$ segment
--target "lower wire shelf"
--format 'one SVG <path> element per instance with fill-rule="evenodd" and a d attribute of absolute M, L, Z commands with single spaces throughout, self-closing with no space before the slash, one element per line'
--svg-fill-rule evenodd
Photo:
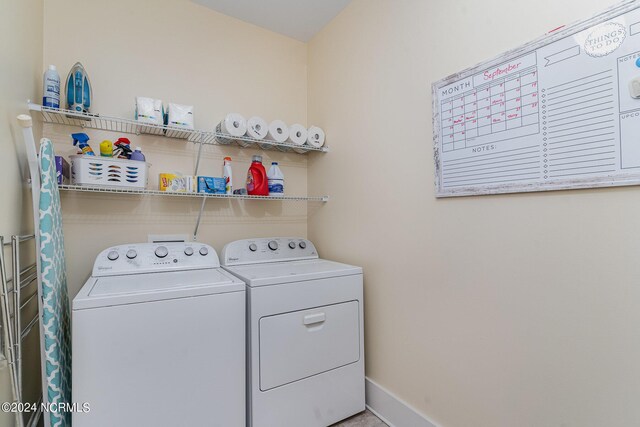
<path fill-rule="evenodd" d="M 177 197 L 202 198 L 213 199 L 248 200 L 273 201 L 295 201 L 318 202 L 328 202 L 329 196 L 317 196 L 313 197 L 303 196 L 263 196 L 241 195 L 216 194 L 177 192 L 167 192 L 156 190 L 121 188 L 91 186 L 69 185 L 59 185 L 58 188 L 63 191 L 82 192 L 122 194 L 143 195 Z"/>

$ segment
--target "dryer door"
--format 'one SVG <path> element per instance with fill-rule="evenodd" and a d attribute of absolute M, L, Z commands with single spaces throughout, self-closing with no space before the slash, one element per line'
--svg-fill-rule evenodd
<path fill-rule="evenodd" d="M 338 368 L 358 361 L 360 357 L 359 342 L 360 344 L 359 306 L 357 300 L 260 318 L 260 389 L 264 391 Z"/>

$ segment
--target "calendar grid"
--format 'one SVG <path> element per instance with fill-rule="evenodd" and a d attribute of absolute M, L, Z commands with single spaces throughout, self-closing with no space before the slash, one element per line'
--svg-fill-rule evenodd
<path fill-rule="evenodd" d="M 527 127 L 532 127 L 532 133 L 539 133 L 538 76 L 537 66 L 534 66 L 524 70 L 490 82 L 441 101 L 441 111 L 442 147 L 443 151 L 454 151 L 482 144 L 489 138 L 496 136 L 501 137 L 500 133 L 507 132 L 502 139 L 507 139 L 510 131 Z"/>

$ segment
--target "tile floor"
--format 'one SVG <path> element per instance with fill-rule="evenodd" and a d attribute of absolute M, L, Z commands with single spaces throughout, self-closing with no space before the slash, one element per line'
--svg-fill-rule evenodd
<path fill-rule="evenodd" d="M 387 425 L 378 418 L 372 413 L 368 410 L 361 413 L 350 418 L 333 425 L 332 427 L 387 427 Z"/>

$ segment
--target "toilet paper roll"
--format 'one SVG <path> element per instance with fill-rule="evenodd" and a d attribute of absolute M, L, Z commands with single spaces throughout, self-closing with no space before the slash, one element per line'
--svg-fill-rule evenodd
<path fill-rule="evenodd" d="M 245 135 L 247 131 L 247 121 L 243 116 L 237 113 L 230 113 L 216 126 L 216 132 L 236 137 L 241 137 Z M 236 140 L 235 139 L 221 136 L 217 136 L 216 139 L 220 144 L 229 144 Z"/>
<path fill-rule="evenodd" d="M 281 120 L 275 120 L 270 123 L 268 131 L 268 138 L 272 140 L 280 143 L 284 142 L 288 139 L 289 135 L 289 129 L 285 123 Z"/>
<path fill-rule="evenodd" d="M 257 116 L 252 116 L 254 117 L 249 118 L 247 122 L 247 135 L 253 138 L 258 139 L 264 139 L 267 135 L 269 129 L 266 121 L 262 118 Z"/>
<path fill-rule="evenodd" d="M 293 124 L 289 129 L 289 136 L 288 141 L 296 145 L 301 146 L 305 144 L 307 140 L 308 133 L 306 128 L 299 124 Z"/>
<path fill-rule="evenodd" d="M 307 129 L 303 126 L 299 124 L 295 124 L 290 126 L 289 131 L 289 138 L 287 142 L 289 142 L 297 146 L 303 146 L 306 144 L 308 135 Z M 294 151 L 298 153 L 303 153 L 309 150 L 301 148 L 294 148 Z"/>
<path fill-rule="evenodd" d="M 247 121 L 247 131 L 245 137 L 257 139 L 264 139 L 268 132 L 268 126 L 267 122 L 263 119 L 257 116 L 251 116 Z M 254 141 L 241 139 L 237 139 L 236 141 L 240 146 L 244 147 L 248 147 L 254 144 Z"/>
<path fill-rule="evenodd" d="M 266 139 L 275 142 L 283 143 L 286 142 L 289 136 L 289 129 L 287 125 L 281 120 L 274 120 L 269 124 L 268 131 Z M 261 148 L 266 149 L 270 149 L 274 147 L 273 144 L 262 144 L 258 143 Z M 292 150 L 288 147 L 283 147 L 283 151 L 289 151 Z M 279 149 L 282 147 L 278 147 Z"/>
<path fill-rule="evenodd" d="M 320 128 L 315 126 L 311 126 L 308 131 L 307 143 L 313 147 L 320 148 L 324 145 L 325 141 L 325 135 L 324 131 Z"/>

